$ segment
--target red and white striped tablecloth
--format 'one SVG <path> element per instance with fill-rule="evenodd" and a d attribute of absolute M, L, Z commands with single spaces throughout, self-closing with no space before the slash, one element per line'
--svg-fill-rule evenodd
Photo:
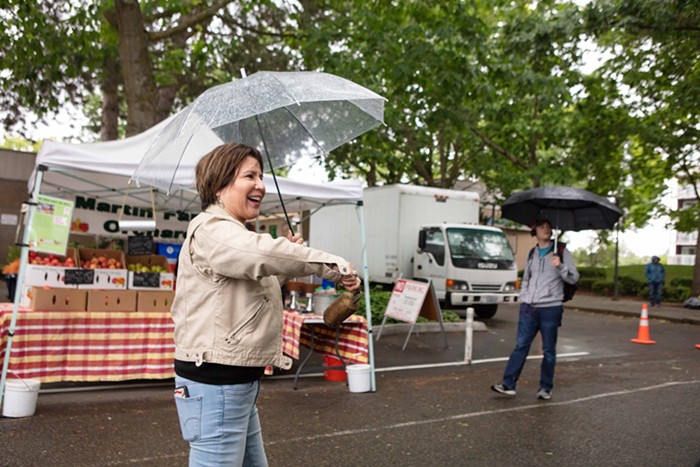
<path fill-rule="evenodd" d="M 136 379 L 165 379 L 174 377 L 173 364 L 174 354 L 173 331 L 174 327 L 170 313 L 117 312 L 35 311 L 20 306 L 18 314 L 8 368 L 12 375 L 48 383 L 64 381 L 84 382 L 105 381 L 122 381 Z M 315 351 L 334 354 L 335 331 L 323 325 L 321 317 L 284 311 L 283 352 L 298 360 L 300 345 L 310 346 L 310 322 L 315 321 Z M 368 363 L 367 327 L 365 318 L 354 315 L 340 326 L 338 350 L 342 357 L 350 363 Z M 4 361 L 12 314 L 12 303 L 1 303 L 0 308 L 0 361 Z"/>
<path fill-rule="evenodd" d="M 174 352 L 172 319 L 169 313 L 31 311 L 20 307 L 17 319 L 8 369 L 16 376 L 48 382 L 69 381 L 83 382 L 90 381 L 120 381 L 132 379 L 161 379 L 174 377 L 173 364 Z M 12 304 L 0 304 L 0 355 L 4 360 L 12 313 Z"/>
<path fill-rule="evenodd" d="M 311 314 L 303 314 L 285 310 L 284 315 L 283 352 L 295 359 L 299 359 L 299 352 L 300 344 L 309 347 L 310 343 L 310 326 L 315 326 L 315 338 L 314 343 L 315 351 L 330 354 L 335 354 L 335 330 L 324 325 L 322 316 Z M 368 342 L 367 321 L 363 316 L 353 315 L 339 327 L 338 350 L 341 356 L 349 363 L 368 363 Z"/>

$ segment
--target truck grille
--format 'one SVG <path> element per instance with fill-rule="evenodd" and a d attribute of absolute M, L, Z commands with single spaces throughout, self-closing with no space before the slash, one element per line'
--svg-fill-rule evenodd
<path fill-rule="evenodd" d="M 497 285 L 485 284 L 471 284 L 471 290 L 475 292 L 500 292 L 500 285 L 496 284 Z"/>

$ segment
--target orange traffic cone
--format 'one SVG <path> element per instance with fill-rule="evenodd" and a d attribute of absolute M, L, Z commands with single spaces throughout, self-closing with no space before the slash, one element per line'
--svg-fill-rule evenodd
<path fill-rule="evenodd" d="M 642 308 L 641 317 L 639 326 L 638 335 L 637 339 L 631 339 L 631 342 L 635 343 L 644 344 L 654 344 L 657 342 L 650 339 L 648 317 L 647 305 L 643 303 Z"/>

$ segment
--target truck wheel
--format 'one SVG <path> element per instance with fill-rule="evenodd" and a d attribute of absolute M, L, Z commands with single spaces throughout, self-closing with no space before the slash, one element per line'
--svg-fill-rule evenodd
<path fill-rule="evenodd" d="M 476 316 L 481 319 L 490 319 L 496 314 L 498 306 L 496 305 L 475 305 L 474 308 Z"/>

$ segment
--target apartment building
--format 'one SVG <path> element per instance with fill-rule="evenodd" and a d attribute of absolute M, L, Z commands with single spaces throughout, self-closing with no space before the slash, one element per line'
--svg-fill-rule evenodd
<path fill-rule="evenodd" d="M 698 231 L 688 233 L 678 232 L 673 236 L 668 258 L 668 264 L 679 265 L 694 265 L 696 256 L 696 251 L 698 236 Z M 676 191 L 677 208 L 682 209 L 695 204 L 698 200 L 692 186 L 679 186 Z"/>

